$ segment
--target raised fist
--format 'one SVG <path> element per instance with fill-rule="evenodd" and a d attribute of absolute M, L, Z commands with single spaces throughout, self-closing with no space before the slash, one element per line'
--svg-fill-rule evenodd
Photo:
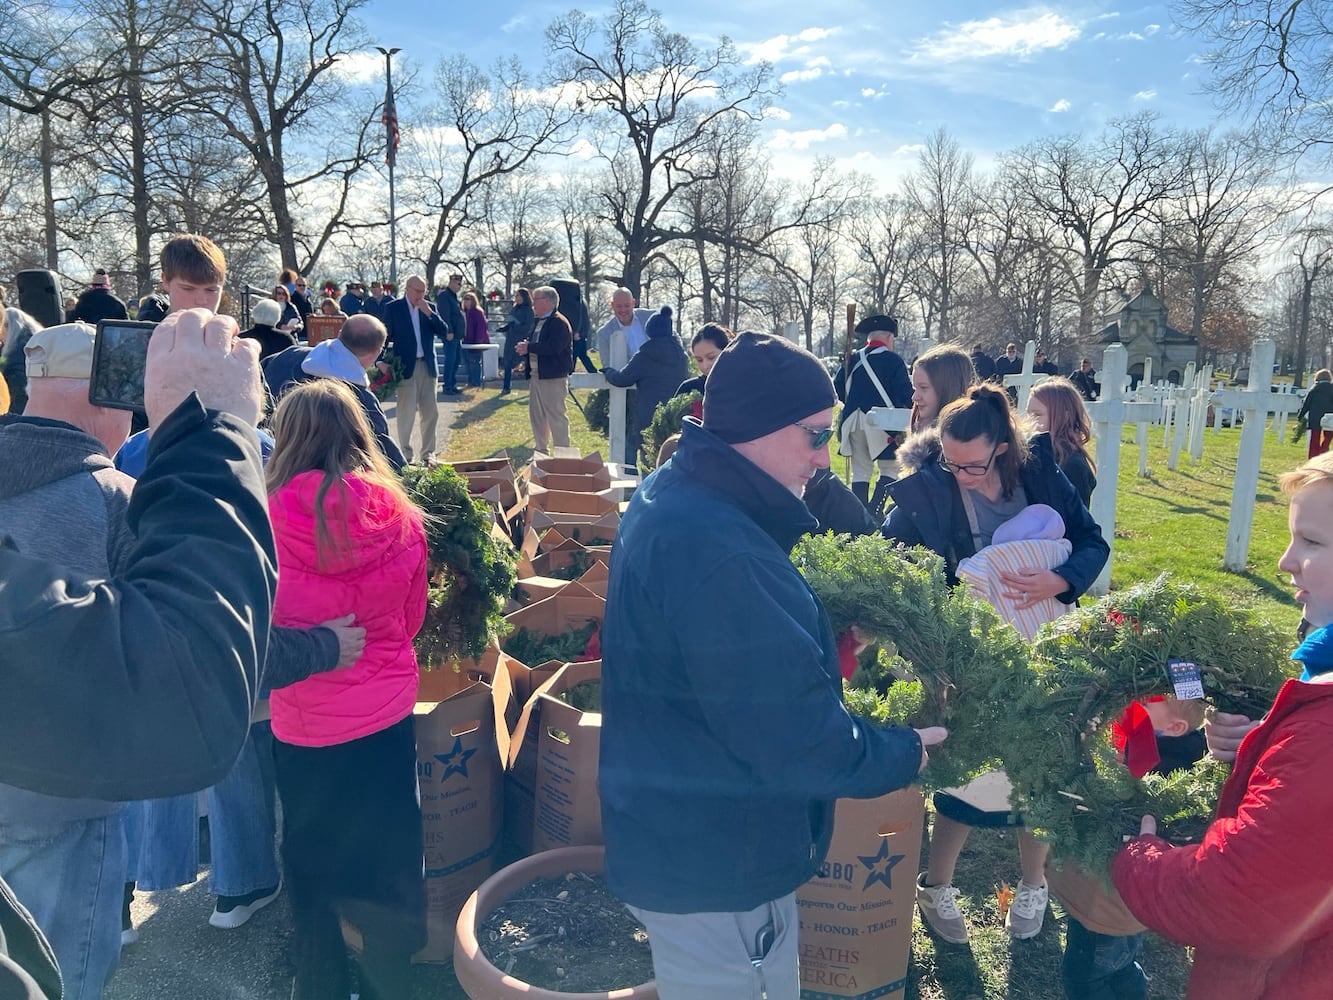
<path fill-rule="evenodd" d="M 203 308 L 170 313 L 156 328 L 149 342 L 145 374 L 145 406 L 150 426 L 156 428 L 193 392 L 197 392 L 205 408 L 229 413 L 255 426 L 262 411 L 261 369 L 259 363 L 259 346 L 256 341 L 237 338 L 238 326 L 230 316 L 213 314 Z"/>

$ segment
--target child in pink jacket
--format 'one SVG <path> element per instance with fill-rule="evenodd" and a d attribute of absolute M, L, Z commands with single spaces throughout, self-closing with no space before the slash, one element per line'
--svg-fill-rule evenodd
<path fill-rule="evenodd" d="M 282 855 L 295 927 L 296 998 L 307 1000 L 349 996 L 352 989 L 338 917 L 356 926 L 363 935 L 362 992 L 385 998 L 408 996 L 411 955 L 425 943 L 423 852 L 412 713 L 417 693 L 417 665 L 411 641 L 423 622 L 427 593 L 427 550 L 422 517 L 383 458 L 361 408 L 348 388 L 338 380 L 320 379 L 299 386 L 284 397 L 274 417 L 275 448 L 267 468 L 270 510 L 280 564 L 273 623 L 300 627 L 330 619 L 329 609 L 353 613 L 366 630 L 364 654 L 351 668 L 314 676 L 271 694 L 276 779 L 285 816 Z"/>

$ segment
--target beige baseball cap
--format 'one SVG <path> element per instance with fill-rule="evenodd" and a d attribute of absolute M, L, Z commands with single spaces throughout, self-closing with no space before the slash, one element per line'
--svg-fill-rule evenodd
<path fill-rule="evenodd" d="M 91 373 L 96 331 L 94 327 L 85 323 L 75 322 L 47 328 L 32 335 L 25 347 L 26 373 L 28 378 L 57 377 L 88 379 Z"/>

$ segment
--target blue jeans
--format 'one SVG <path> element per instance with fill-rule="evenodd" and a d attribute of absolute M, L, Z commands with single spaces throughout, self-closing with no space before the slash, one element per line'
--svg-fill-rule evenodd
<path fill-rule="evenodd" d="M 478 387 L 483 385 L 483 351 L 465 351 L 468 385 Z"/>
<path fill-rule="evenodd" d="M 240 896 L 279 884 L 275 843 L 275 815 L 272 766 L 272 736 L 269 722 L 255 723 L 233 769 L 221 783 L 208 790 L 212 892 L 220 896 Z M 156 891 L 191 884 L 197 879 L 199 864 L 197 795 L 191 794 L 133 803 L 127 825 L 130 863 L 128 881 L 136 881 L 141 889 Z"/>
<path fill-rule="evenodd" d="M 1067 1000 L 1148 1000 L 1145 972 L 1136 960 L 1141 942 L 1141 935 L 1111 936 L 1090 931 L 1071 916 L 1067 922 L 1067 940 L 1061 970 Z"/>
<path fill-rule="evenodd" d="M 445 391 L 452 393 L 457 392 L 457 370 L 462 352 L 460 343 L 456 338 L 452 340 L 446 340 L 444 344 L 442 377 Z"/>
<path fill-rule="evenodd" d="M 122 807 L 109 815 L 90 819 L 35 825 L 0 823 L 0 872 L 49 940 L 61 970 L 66 1000 L 99 1000 L 118 963 L 120 953 L 121 915 L 126 867 L 126 847 Z"/>

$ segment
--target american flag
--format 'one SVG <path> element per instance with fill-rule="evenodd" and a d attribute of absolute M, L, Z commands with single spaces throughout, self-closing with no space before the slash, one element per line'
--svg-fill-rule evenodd
<path fill-rule="evenodd" d="M 399 143 L 400 135 L 391 78 L 387 78 L 382 121 L 386 128 L 386 165 L 393 167 L 396 162 L 396 153 Z"/>

